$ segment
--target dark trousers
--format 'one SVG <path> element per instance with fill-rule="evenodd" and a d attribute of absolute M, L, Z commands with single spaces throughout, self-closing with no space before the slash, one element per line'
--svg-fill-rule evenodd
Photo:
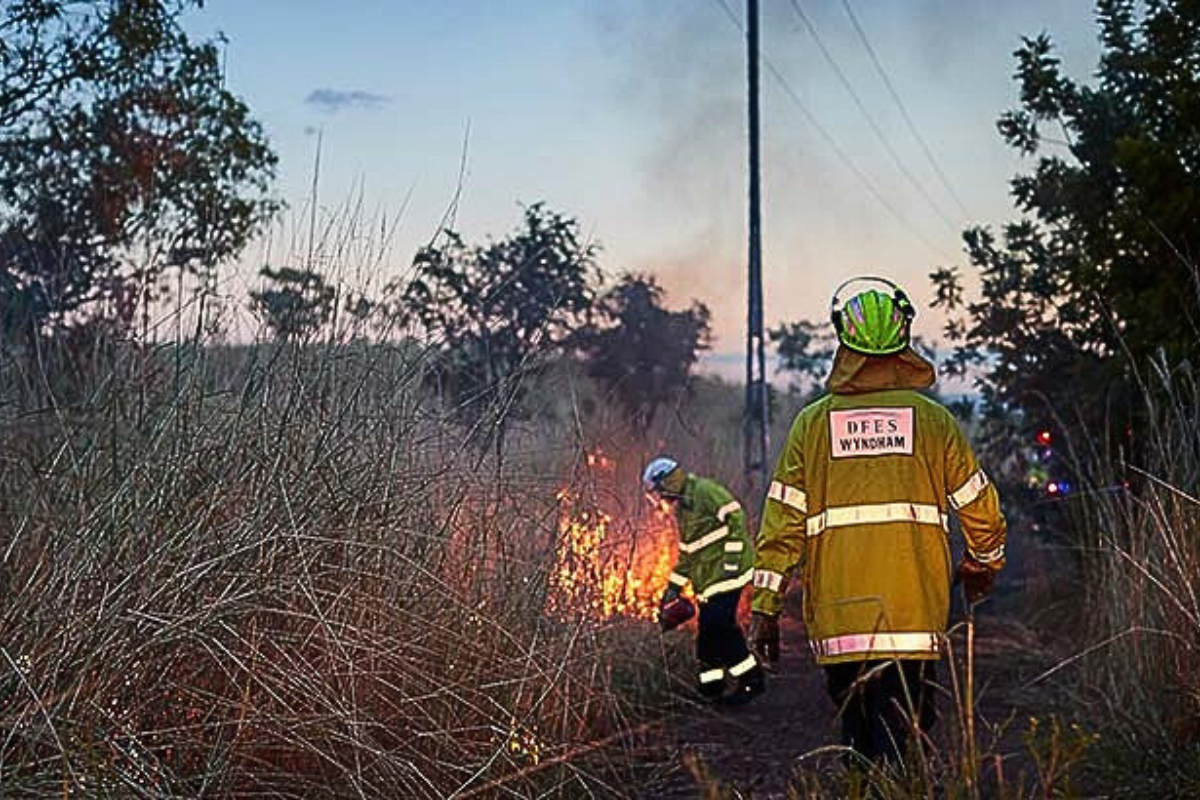
<path fill-rule="evenodd" d="M 741 628 L 737 622 L 736 614 L 741 592 L 735 591 L 715 595 L 699 605 L 698 635 L 696 641 L 696 653 L 700 666 L 699 691 L 706 696 L 717 697 L 722 694 L 726 675 L 736 679 L 742 684 L 761 688 L 763 680 L 761 669 L 752 659 Z"/>
<path fill-rule="evenodd" d="M 908 748 L 914 722 L 921 732 L 928 732 L 936 720 L 933 683 L 936 677 L 936 660 L 907 660 L 891 661 L 873 660 L 829 665 L 825 667 L 829 693 L 838 709 L 842 724 L 842 742 L 864 756 L 875 761 L 899 762 Z"/>

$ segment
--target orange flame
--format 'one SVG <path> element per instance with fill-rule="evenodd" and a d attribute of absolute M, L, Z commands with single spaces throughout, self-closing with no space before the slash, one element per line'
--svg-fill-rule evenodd
<path fill-rule="evenodd" d="M 678 538 L 670 505 L 661 502 L 640 519 L 619 522 L 602 509 L 585 503 L 565 488 L 558 492 L 559 511 L 555 566 L 552 576 L 547 608 L 558 616 L 582 615 L 594 619 L 621 617 L 652 620 L 656 618 L 659 600 L 677 556 Z M 613 460 L 596 452 L 588 456 L 589 466 L 613 469 Z"/>

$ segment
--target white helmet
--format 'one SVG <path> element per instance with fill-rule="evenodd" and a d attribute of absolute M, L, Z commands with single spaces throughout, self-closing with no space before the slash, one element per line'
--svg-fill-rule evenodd
<path fill-rule="evenodd" d="M 642 477 L 643 488 L 647 492 L 662 492 L 661 484 L 664 478 L 679 467 L 678 463 L 670 457 L 661 456 L 652 460 L 645 468 Z"/>

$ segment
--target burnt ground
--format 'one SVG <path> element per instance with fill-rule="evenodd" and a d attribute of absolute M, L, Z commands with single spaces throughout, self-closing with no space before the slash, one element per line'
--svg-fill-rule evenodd
<path fill-rule="evenodd" d="M 842 769 L 836 752 L 813 753 L 822 747 L 839 744 L 835 709 L 825 690 L 824 675 L 810 655 L 801 623 L 785 615 L 781 632 L 783 652 L 764 694 L 746 706 L 727 708 L 696 704 L 669 722 L 653 748 L 655 760 L 663 765 L 655 778 L 630 791 L 632 797 L 665 799 L 702 797 L 702 786 L 715 780 L 746 798 L 785 798 L 793 772 L 800 766 L 826 776 Z M 979 614 L 976 627 L 977 736 L 985 782 L 994 785 L 996 765 L 1000 763 L 1006 784 L 1035 773 L 1022 741 L 1032 709 L 1047 710 L 1046 696 L 1054 691 L 1052 681 L 1029 683 L 1055 662 L 1031 631 L 1009 615 L 986 611 Z M 960 727 L 949 695 L 939 703 L 939 721 L 934 731 L 935 745 L 947 752 Z M 953 657 L 961 668 L 964 637 L 961 625 L 952 637 Z M 939 671 L 939 682 L 947 687 L 952 682 L 944 660 Z"/>

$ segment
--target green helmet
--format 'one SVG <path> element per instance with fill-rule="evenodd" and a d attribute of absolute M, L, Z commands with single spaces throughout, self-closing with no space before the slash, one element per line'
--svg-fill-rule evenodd
<path fill-rule="evenodd" d="M 876 356 L 893 354 L 901 351 L 909 345 L 911 323 L 916 311 L 901 288 L 886 279 L 874 278 L 863 278 L 845 282 L 835 293 L 831 316 L 840 342 L 848 348 L 862 354 Z M 871 283 L 871 288 L 860 288 L 843 301 L 843 290 L 857 283 Z"/>

